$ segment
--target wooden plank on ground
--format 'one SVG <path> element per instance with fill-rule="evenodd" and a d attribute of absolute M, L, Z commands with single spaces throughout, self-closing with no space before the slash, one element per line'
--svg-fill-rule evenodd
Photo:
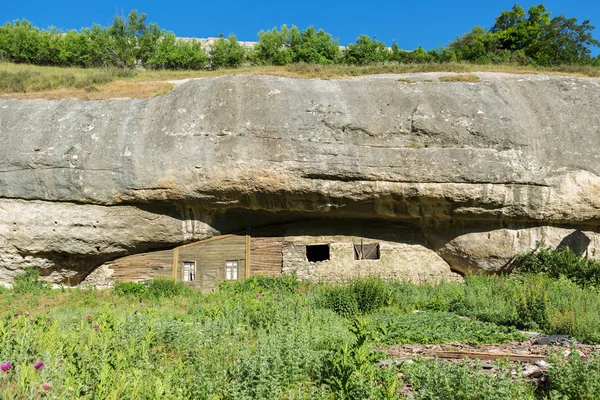
<path fill-rule="evenodd" d="M 507 359 L 510 361 L 514 361 L 533 362 L 546 359 L 548 357 L 544 355 L 525 354 L 503 353 L 472 352 L 468 351 L 438 351 L 434 353 L 435 357 L 450 359 L 458 359 L 465 358 L 487 360 Z"/>

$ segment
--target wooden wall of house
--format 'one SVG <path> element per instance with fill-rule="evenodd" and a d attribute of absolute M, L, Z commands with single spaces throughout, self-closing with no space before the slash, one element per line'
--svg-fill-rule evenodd
<path fill-rule="evenodd" d="M 246 277 L 245 265 L 246 251 L 246 240 L 245 236 L 231 235 L 224 237 L 217 237 L 203 241 L 182 246 L 177 249 L 177 280 L 182 280 L 183 274 L 184 262 L 196 262 L 196 275 L 195 282 L 190 284 L 205 290 L 211 290 L 216 288 L 216 282 L 225 279 L 225 266 L 227 261 L 232 260 L 238 260 L 238 279 L 242 279 Z"/>
<path fill-rule="evenodd" d="M 172 278 L 173 250 L 171 250 L 158 251 L 139 254 L 123 257 L 106 263 L 105 265 L 114 271 L 112 275 L 109 279 L 116 281 L 129 281 L 140 282 L 161 277 Z"/>
<path fill-rule="evenodd" d="M 283 260 L 282 247 L 283 249 L 283 237 L 251 237 L 251 242 L 250 251 L 251 255 L 250 260 L 250 276 L 261 275 L 280 275 L 282 270 Z"/>

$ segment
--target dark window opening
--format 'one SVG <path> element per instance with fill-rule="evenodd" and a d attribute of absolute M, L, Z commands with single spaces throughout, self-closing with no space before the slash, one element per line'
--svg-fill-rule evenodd
<path fill-rule="evenodd" d="M 379 244 L 363 244 L 362 242 L 359 244 L 354 244 L 354 260 L 380 260 L 380 248 Z"/>
<path fill-rule="evenodd" d="M 316 262 L 325 261 L 330 259 L 330 252 L 329 245 L 325 244 L 326 245 L 306 245 L 306 257 L 309 262 Z"/>

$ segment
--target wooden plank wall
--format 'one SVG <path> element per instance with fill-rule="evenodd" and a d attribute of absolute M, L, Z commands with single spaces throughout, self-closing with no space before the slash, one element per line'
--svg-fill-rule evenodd
<path fill-rule="evenodd" d="M 203 243 L 202 242 L 179 247 L 178 266 L 178 271 L 182 270 L 183 262 L 188 261 L 196 262 L 198 275 L 202 268 L 211 269 L 215 268 L 224 270 L 226 260 L 245 260 L 245 236 L 237 236 L 233 235 L 219 240 L 208 241 Z M 224 277 L 219 278 L 224 279 Z"/>
<path fill-rule="evenodd" d="M 104 264 L 115 271 L 110 279 L 116 281 L 127 281 L 142 282 L 157 277 L 161 277 L 170 278 L 172 273 L 173 250 L 168 250 L 145 253 L 123 257 Z"/>
<path fill-rule="evenodd" d="M 259 275 L 280 275 L 282 270 L 283 258 L 282 252 L 283 244 L 283 237 L 251 237 L 250 250 L 251 255 L 250 260 L 250 276 Z"/>

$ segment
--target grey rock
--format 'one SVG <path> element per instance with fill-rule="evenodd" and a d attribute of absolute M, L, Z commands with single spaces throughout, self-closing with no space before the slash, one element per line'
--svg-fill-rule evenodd
<path fill-rule="evenodd" d="M 418 83 L 409 85 L 398 83 L 398 75 L 367 76 L 345 80 L 309 80 L 261 76 L 234 76 L 182 81 L 171 93 L 151 99 L 75 100 L 0 100 L 0 281 L 9 283 L 16 272 L 27 266 L 39 267 L 48 281 L 77 283 L 109 259 L 154 249 L 161 249 L 247 227 L 311 219 L 369 219 L 401 222 L 428 239 L 429 246 L 456 272 L 478 269 L 493 272 L 508 269 L 515 254 L 531 249 L 538 239 L 554 246 L 585 236 L 586 243 L 573 243 L 595 259 L 600 255 L 600 114 L 600 85 L 597 79 L 556 76 L 479 73 L 481 83 L 436 82 L 443 73 L 402 75 Z M 425 261 L 414 268 L 427 268 Z"/>

